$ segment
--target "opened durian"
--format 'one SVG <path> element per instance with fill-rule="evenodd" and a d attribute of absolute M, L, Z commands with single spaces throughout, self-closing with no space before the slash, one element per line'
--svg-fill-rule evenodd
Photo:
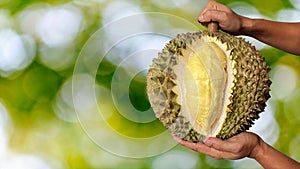
<path fill-rule="evenodd" d="M 268 73 L 269 69 L 267 66 L 263 56 L 248 42 L 243 39 L 221 32 L 200 31 L 198 32 L 181 34 L 170 41 L 154 60 L 148 71 L 147 80 L 147 91 L 150 103 L 156 116 L 163 124 L 167 128 L 175 135 L 185 140 L 195 142 L 202 142 L 208 137 L 217 137 L 223 139 L 229 138 L 241 132 L 248 130 L 254 122 L 254 120 L 259 118 L 259 113 L 263 111 L 269 96 L 269 88 L 271 83 Z"/>

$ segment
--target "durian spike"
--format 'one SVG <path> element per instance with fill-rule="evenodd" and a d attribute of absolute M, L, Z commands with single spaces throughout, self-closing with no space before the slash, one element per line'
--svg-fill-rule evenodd
<path fill-rule="evenodd" d="M 218 23 L 216 22 L 212 22 L 208 23 L 208 32 L 218 32 Z"/>

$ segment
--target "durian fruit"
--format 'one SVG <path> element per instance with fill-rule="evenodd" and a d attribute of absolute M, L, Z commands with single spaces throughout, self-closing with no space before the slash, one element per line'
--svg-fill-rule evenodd
<path fill-rule="evenodd" d="M 149 69 L 147 77 L 147 91 L 150 103 L 156 116 L 163 124 L 167 128 L 175 135 L 185 140 L 193 142 L 202 142 L 209 137 L 217 137 L 223 139 L 227 139 L 241 132 L 248 130 L 264 109 L 269 96 L 269 89 L 271 82 L 268 75 L 269 69 L 267 66 L 264 58 L 258 50 L 248 42 L 243 39 L 221 32 L 199 31 L 199 32 L 180 34 L 169 42 L 153 61 Z"/>

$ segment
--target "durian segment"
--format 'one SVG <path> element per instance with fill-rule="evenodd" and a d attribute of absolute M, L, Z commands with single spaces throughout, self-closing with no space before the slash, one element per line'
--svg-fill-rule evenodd
<path fill-rule="evenodd" d="M 216 37 L 212 36 L 203 36 L 204 41 L 206 42 L 210 42 L 212 47 L 219 57 L 220 61 L 224 68 L 225 72 L 226 86 L 223 92 L 224 94 L 222 99 L 224 99 L 223 102 L 222 112 L 219 116 L 219 118 L 213 119 L 215 120 L 211 122 L 211 129 L 212 131 L 211 136 L 215 137 L 220 131 L 225 120 L 227 113 L 231 111 L 228 107 L 231 101 L 230 102 L 230 97 L 232 93 L 232 89 L 234 85 L 234 77 L 232 72 L 232 68 L 233 68 L 235 63 L 232 59 L 230 55 L 231 51 L 226 44 L 222 43 L 222 41 Z"/>
<path fill-rule="evenodd" d="M 196 131 L 204 134 L 202 135 L 207 135 L 208 126 L 207 125 L 207 118 L 208 118 L 212 100 L 211 82 L 209 78 L 209 75 L 202 62 L 200 58 L 196 53 L 192 53 L 189 59 L 185 70 L 184 71 L 184 81 L 186 89 L 186 95 L 183 97 L 186 97 L 186 101 L 185 105 L 187 105 L 187 112 L 183 112 L 188 119 L 192 124 L 192 125 Z"/>
<path fill-rule="evenodd" d="M 216 136 L 220 129 L 221 125 L 225 118 L 226 114 L 226 107 L 224 104 L 222 95 L 224 95 L 226 86 L 226 69 L 227 65 L 225 53 L 213 42 L 208 41 L 204 36 L 202 39 L 198 39 L 193 45 L 191 44 L 187 45 L 185 50 L 182 50 L 183 57 L 179 57 L 180 59 L 179 64 L 174 66 L 175 73 L 178 77 L 176 81 L 177 86 L 172 90 L 178 95 L 180 99 L 178 102 L 181 106 L 181 114 L 186 117 L 193 127 L 193 129 L 202 134 L 204 138 L 211 136 Z M 179 86 L 181 91 L 177 90 Z"/>
<path fill-rule="evenodd" d="M 198 110 L 190 116 L 189 122 L 190 120 L 194 128 L 197 132 L 201 133 L 205 136 L 212 136 L 213 131 L 212 124 L 219 119 L 223 112 L 223 99 L 224 93 L 226 86 L 226 58 L 225 53 L 219 50 L 216 50 L 217 46 L 214 45 L 214 43 L 207 42 L 202 44 L 201 46 L 193 50 L 189 57 L 185 76 L 186 88 L 187 91 L 186 96 L 186 104 L 189 108 L 189 113 L 188 111 L 186 116 L 189 117 L 188 114 L 192 112 L 192 110 Z M 192 82 L 196 83 L 196 89 L 191 85 L 187 85 Z"/>

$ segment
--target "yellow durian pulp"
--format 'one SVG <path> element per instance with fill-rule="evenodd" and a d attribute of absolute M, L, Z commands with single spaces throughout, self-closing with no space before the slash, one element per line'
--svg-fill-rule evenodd
<path fill-rule="evenodd" d="M 226 79 L 227 75 L 226 70 L 226 56 L 224 52 L 220 50 L 216 44 L 212 42 L 203 42 L 200 47 L 196 48 L 194 52 L 191 52 L 187 61 L 186 66 L 184 73 L 184 87 L 186 91 L 185 96 L 183 96 L 186 103 L 181 104 L 187 106 L 186 111 L 187 112 L 183 112 L 188 118 L 195 130 L 206 135 L 212 135 L 212 129 L 216 129 L 210 124 L 214 124 L 214 121 L 219 120 L 223 110 L 223 98 L 219 95 L 223 96 L 226 88 Z"/>

